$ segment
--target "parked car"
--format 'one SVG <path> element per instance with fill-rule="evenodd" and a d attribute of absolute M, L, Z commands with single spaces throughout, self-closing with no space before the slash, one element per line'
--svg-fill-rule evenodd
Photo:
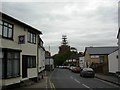
<path fill-rule="evenodd" d="M 64 66 L 59 66 L 60 69 L 63 69 Z"/>
<path fill-rule="evenodd" d="M 80 73 L 81 69 L 80 67 L 76 67 L 71 70 L 76 73 Z"/>
<path fill-rule="evenodd" d="M 76 66 L 70 66 L 69 69 L 70 70 L 72 71 L 75 67 Z"/>
<path fill-rule="evenodd" d="M 69 68 L 69 66 L 65 66 L 62 68 L 67 69 Z"/>
<path fill-rule="evenodd" d="M 91 68 L 83 68 L 81 72 L 80 71 L 80 76 L 83 77 L 94 77 L 95 75 L 95 73 L 93 69 Z"/>

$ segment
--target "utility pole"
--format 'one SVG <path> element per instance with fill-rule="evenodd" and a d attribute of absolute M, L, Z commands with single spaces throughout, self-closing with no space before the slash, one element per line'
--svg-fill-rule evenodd
<path fill-rule="evenodd" d="M 51 68 L 50 57 L 50 44 L 49 47 L 49 68 L 51 72 Z"/>

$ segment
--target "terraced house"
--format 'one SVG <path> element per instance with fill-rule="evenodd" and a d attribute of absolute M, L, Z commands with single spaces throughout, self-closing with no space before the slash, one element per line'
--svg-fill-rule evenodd
<path fill-rule="evenodd" d="M 2 71 L 1 69 L 2 75 L 1 74 L 2 82 L 2 86 L 5 86 L 13 84 L 22 82 L 26 80 L 33 80 L 33 79 L 37 80 L 38 76 L 38 66 L 42 63 L 37 63 L 40 62 L 40 57 L 38 47 L 39 49 L 40 38 L 39 36 L 43 33 L 37 29 L 26 24 L 12 17 L 7 15 L 7 14 L 0 12 L 0 13 L 2 16 L 0 19 L 0 37 L 1 35 L 0 42 L 1 42 L 0 47 L 0 63 L 2 67 Z M 43 64 L 42 66 L 44 66 Z"/>

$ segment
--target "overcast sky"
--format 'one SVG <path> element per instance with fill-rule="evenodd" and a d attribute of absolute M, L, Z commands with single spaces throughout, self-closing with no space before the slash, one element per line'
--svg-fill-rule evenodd
<path fill-rule="evenodd" d="M 79 51 L 84 51 L 85 47 L 92 46 L 116 46 L 117 44 L 118 23 L 118 1 L 120 0 L 84 0 L 74 1 L 74 0 L 65 2 L 61 0 L 57 2 L 51 1 L 41 2 L 2 2 L 2 11 L 7 14 L 34 27 L 39 30 L 42 31 L 43 35 L 41 35 L 42 40 L 43 39 L 46 50 L 48 50 L 49 44 L 50 46 L 50 50 L 53 54 L 57 53 L 61 44 L 62 39 L 62 35 L 67 35 L 69 45 L 75 47 Z"/>

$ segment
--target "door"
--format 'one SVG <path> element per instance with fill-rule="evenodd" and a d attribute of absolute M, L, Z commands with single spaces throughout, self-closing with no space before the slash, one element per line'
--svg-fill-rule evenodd
<path fill-rule="evenodd" d="M 23 55 L 22 56 L 22 78 L 26 78 L 27 76 L 27 56 Z"/>

